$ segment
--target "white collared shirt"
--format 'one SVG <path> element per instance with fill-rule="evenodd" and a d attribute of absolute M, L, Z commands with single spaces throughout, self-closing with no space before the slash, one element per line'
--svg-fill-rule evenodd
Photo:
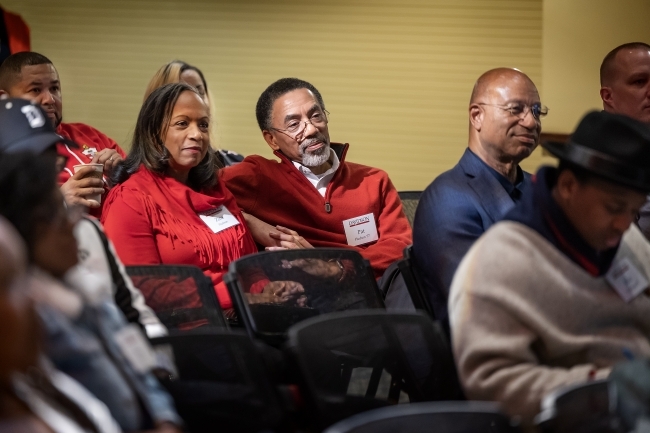
<path fill-rule="evenodd" d="M 325 197 L 326 190 L 329 183 L 334 175 L 340 164 L 340 162 L 335 152 L 330 148 L 330 161 L 332 165 L 327 171 L 319 175 L 314 174 L 309 167 L 307 167 L 296 161 L 292 161 L 295 166 L 314 186 L 323 197 Z"/>

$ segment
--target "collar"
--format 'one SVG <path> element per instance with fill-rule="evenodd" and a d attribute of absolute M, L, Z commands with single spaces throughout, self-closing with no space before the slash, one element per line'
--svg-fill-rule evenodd
<path fill-rule="evenodd" d="M 605 274 L 611 265 L 619 246 L 603 251 L 598 251 L 591 247 L 581 236 L 552 197 L 551 193 L 557 178 L 557 169 L 553 167 L 542 167 L 537 173 L 533 185 L 533 194 L 526 194 L 521 202 L 503 219 L 519 222 L 535 230 L 569 258 L 593 276 L 601 276 Z"/>
<path fill-rule="evenodd" d="M 522 197 L 522 189 L 524 181 L 524 176 L 523 171 L 518 164 L 516 171 L 517 171 L 516 179 L 514 184 L 505 176 L 490 166 L 477 155 L 468 148 L 469 155 L 485 167 L 490 174 L 499 182 L 511 198 L 516 202 Z"/>

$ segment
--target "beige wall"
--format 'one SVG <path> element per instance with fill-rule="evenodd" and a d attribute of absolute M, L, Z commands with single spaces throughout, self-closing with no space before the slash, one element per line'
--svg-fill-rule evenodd
<path fill-rule="evenodd" d="M 545 102 L 551 110 L 543 125 L 545 131 L 565 133 L 571 132 L 584 113 L 591 109 L 603 109 L 599 94 L 599 68 L 603 58 L 613 48 L 623 43 L 635 41 L 650 43 L 650 0 L 544 0 L 543 11 L 544 15 L 542 61 L 542 88 Z"/>
<path fill-rule="evenodd" d="M 538 85 L 543 102 L 552 109 L 542 125 L 546 132 L 569 133 L 586 110 L 600 108 L 598 70 L 602 58 L 613 46 L 634 40 L 650 41 L 650 0 L 380 0 L 323 0 L 317 4 L 294 0 L 118 0 L 107 2 L 96 0 L 4 0 L 3 6 L 22 14 L 31 27 L 33 49 L 50 57 L 59 69 L 63 83 L 66 120 L 90 123 L 127 147 L 146 84 L 157 67 L 176 57 L 195 64 L 204 70 L 216 103 L 217 141 L 221 146 L 245 153 L 271 154 L 256 126 L 253 107 L 262 89 L 281 76 L 297 76 L 314 83 L 322 91 L 331 114 L 331 139 L 352 143 L 349 159 L 386 169 L 399 189 L 422 189 L 438 174 L 454 165 L 465 147 L 467 133 L 466 106 L 473 82 L 480 73 L 497 65 L 522 68 Z M 544 159 L 538 151 L 522 165 L 533 171 Z"/>
<path fill-rule="evenodd" d="M 124 145 L 128 143 L 146 84 L 156 69 L 162 64 L 177 57 L 200 67 L 205 73 L 216 102 L 217 139 L 221 146 L 247 154 L 271 155 L 255 124 L 254 111 L 255 100 L 267 85 L 281 76 L 298 76 L 315 84 L 322 92 L 331 115 L 330 132 L 333 140 L 351 142 L 350 160 L 385 168 L 399 189 L 423 189 L 437 174 L 455 165 L 467 143 L 467 105 L 473 82 L 485 69 L 501 66 L 519 67 L 539 84 L 542 76 L 542 0 L 323 0 L 317 3 L 292 0 L 115 0 L 108 2 L 96 0 L 4 0 L 2 5 L 21 14 L 31 27 L 33 49 L 51 58 L 61 74 L 64 97 L 64 120 L 90 123 Z M 528 163 L 534 167 L 537 156 Z"/>

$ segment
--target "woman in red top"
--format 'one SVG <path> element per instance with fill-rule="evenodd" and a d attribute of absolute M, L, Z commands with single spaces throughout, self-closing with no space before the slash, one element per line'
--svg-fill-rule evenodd
<path fill-rule="evenodd" d="M 232 304 L 222 278 L 230 262 L 248 254 L 255 253 L 257 248 L 234 198 L 217 175 L 219 164 L 214 151 L 210 146 L 209 130 L 210 122 L 209 110 L 195 88 L 183 83 L 164 85 L 151 93 L 142 106 L 136 125 L 130 155 L 114 172 L 115 186 L 107 196 L 102 219 L 107 234 L 112 241 L 124 265 L 163 264 L 182 264 L 198 266 L 212 281 L 223 309 L 231 308 Z M 146 287 L 140 287 L 152 308 L 156 309 L 156 303 L 170 303 L 176 299 L 187 306 L 193 302 L 182 289 L 170 289 L 168 285 L 163 291 L 159 286 L 148 293 Z M 260 281 L 255 291 L 263 293 L 278 303 L 293 297 L 303 287 L 277 282 Z"/>

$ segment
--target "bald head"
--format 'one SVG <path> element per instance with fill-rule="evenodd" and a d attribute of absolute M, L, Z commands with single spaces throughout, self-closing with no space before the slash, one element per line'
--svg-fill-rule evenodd
<path fill-rule="evenodd" d="M 482 74 L 475 83 L 470 100 L 470 104 L 481 102 L 486 98 L 490 98 L 495 93 L 499 93 L 503 88 L 508 86 L 515 81 L 524 82 L 536 89 L 535 85 L 527 75 L 518 70 L 510 68 L 497 68 L 488 71 Z"/>
<path fill-rule="evenodd" d="M 601 64 L 600 73 L 601 87 L 600 92 L 604 110 L 613 113 L 626 115 L 642 122 L 650 124 L 650 45 L 639 42 L 635 42 L 622 45 L 609 52 Z"/>
<path fill-rule="evenodd" d="M 538 110 L 536 118 L 531 107 L 541 107 L 539 95 L 534 84 L 527 75 L 518 70 L 507 68 L 498 68 L 487 71 L 478 78 L 472 92 L 469 109 L 469 149 L 488 165 L 514 181 L 518 163 L 529 156 L 538 144 L 541 127 Z"/>

